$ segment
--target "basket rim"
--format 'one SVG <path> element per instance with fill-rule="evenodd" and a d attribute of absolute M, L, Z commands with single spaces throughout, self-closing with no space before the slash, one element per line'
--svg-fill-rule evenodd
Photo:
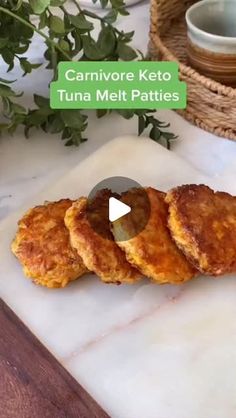
<path fill-rule="evenodd" d="M 167 48 L 158 33 L 157 28 L 157 21 L 156 19 L 158 8 L 157 6 L 158 0 L 151 0 L 150 9 L 150 18 L 151 22 L 149 35 L 151 40 L 158 49 L 160 49 L 164 56 L 169 61 L 174 61 L 178 62 L 180 71 L 184 74 L 193 79 L 207 88 L 213 91 L 229 97 L 236 98 L 236 88 L 234 88 L 213 80 L 201 74 L 190 66 L 183 63 L 172 53 L 172 51 Z"/>

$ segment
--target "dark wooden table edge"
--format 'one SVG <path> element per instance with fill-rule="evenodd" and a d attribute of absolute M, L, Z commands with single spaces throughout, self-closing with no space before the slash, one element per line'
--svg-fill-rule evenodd
<path fill-rule="evenodd" d="M 0 298 L 0 414 L 1 418 L 110 418 L 89 394 L 85 390 L 65 369 L 31 332 L 6 304 Z"/>

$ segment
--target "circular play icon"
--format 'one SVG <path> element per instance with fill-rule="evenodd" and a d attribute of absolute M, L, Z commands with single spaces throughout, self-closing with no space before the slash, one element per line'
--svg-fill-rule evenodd
<path fill-rule="evenodd" d="M 115 236 L 116 241 L 122 241 L 131 239 L 142 231 L 145 227 L 148 221 L 150 213 L 150 204 L 148 196 L 145 189 L 138 182 L 126 177 L 119 176 L 107 178 L 97 184 L 91 191 L 88 197 L 86 212 L 89 223 L 93 230 L 104 238 L 113 240 Z"/>

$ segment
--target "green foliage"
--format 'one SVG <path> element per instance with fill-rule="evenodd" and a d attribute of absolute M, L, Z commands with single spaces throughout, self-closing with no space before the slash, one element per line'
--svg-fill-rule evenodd
<path fill-rule="evenodd" d="M 130 61 L 143 56 L 130 46 L 134 32 L 122 32 L 112 25 L 119 15 L 128 15 L 124 0 L 92 0 L 95 2 L 100 1 L 102 7 L 111 6 L 109 11 L 102 18 L 92 11 L 81 8 L 78 0 L 72 0 L 76 8 L 76 13 L 70 14 L 66 7 L 66 0 L 0 0 L 0 55 L 7 65 L 9 71 L 13 70 L 15 63 L 20 64 L 22 75 L 26 76 L 41 65 L 41 63 L 31 63 L 26 55 L 35 31 L 44 38 L 46 46 L 44 57 L 47 62 L 46 68 L 52 69 L 54 80 L 57 76 L 57 65 L 59 61 L 68 60 L 104 60 L 115 61 L 119 60 Z M 67 146 L 74 145 L 78 146 L 85 140 L 84 133 L 87 126 L 87 117 L 82 110 L 54 110 L 50 108 L 49 99 L 35 94 L 34 99 L 35 105 L 33 109 L 27 109 L 18 102 L 18 98 L 23 92 L 15 92 L 12 86 L 15 80 L 0 79 L 0 100 L 2 104 L 4 121 L 0 125 L 0 132 L 14 133 L 19 125 L 23 125 L 27 138 L 32 128 L 41 129 L 46 132 L 53 133 L 61 133 L 61 137 Z M 127 119 L 138 116 L 138 131 L 140 136 L 146 128 L 151 138 L 157 141 L 164 138 L 168 147 L 175 136 L 164 130 L 170 126 L 159 121 L 153 116 L 153 110 L 131 110 L 116 110 L 118 114 Z M 98 20 L 100 24 L 100 31 L 97 38 L 93 37 L 94 20 Z M 99 119 L 112 111 L 108 110 L 97 110 L 97 115 Z M 36 26 L 32 22 L 32 15 L 38 15 L 38 22 Z"/>
<path fill-rule="evenodd" d="M 44 12 L 50 4 L 50 0 L 29 0 L 29 3 L 31 7 L 33 12 L 36 14 L 40 14 Z"/>

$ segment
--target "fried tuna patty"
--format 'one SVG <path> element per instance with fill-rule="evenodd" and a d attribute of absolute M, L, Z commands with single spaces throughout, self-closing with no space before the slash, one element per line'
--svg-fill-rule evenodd
<path fill-rule="evenodd" d="M 35 283 L 52 288 L 57 288 L 66 286 L 68 282 L 76 279 L 86 272 L 87 270 L 81 258 L 74 249 L 70 245 L 69 233 L 64 223 L 64 217 L 67 210 L 73 202 L 68 199 L 64 199 L 57 202 L 46 203 L 45 205 L 37 206 L 29 210 L 18 223 L 18 230 L 15 238 L 11 246 L 12 251 L 22 265 L 25 275 L 33 279 Z"/>
<path fill-rule="evenodd" d="M 143 193 L 136 189 L 131 190 L 122 194 L 121 200 L 126 204 L 132 206 L 136 205 L 136 210 L 132 211 L 127 215 L 112 223 L 112 231 L 117 243 L 125 253 L 128 261 L 135 266 L 146 276 L 158 283 L 171 283 L 176 284 L 184 282 L 191 279 L 196 273 L 196 271 L 177 247 L 172 239 L 167 225 L 168 213 L 168 208 L 165 202 L 165 194 L 152 188 L 146 189 L 150 204 L 150 215 L 146 228 L 136 236 L 130 239 L 122 241 L 118 239 L 121 236 L 132 236 L 136 222 L 139 222 L 139 214 L 144 212 L 141 210 L 143 203 Z"/>
<path fill-rule="evenodd" d="M 124 254 L 115 242 L 109 228 L 108 209 L 109 199 L 112 193 L 108 190 L 99 191 L 88 206 L 88 198 L 82 197 L 77 201 L 67 210 L 65 218 L 65 223 L 70 233 L 70 238 L 72 246 L 78 251 L 88 269 L 94 272 L 106 283 L 134 283 L 141 277 L 140 273 L 128 263 Z"/>
<path fill-rule="evenodd" d="M 236 198 L 225 192 L 215 192 L 207 186 L 203 185 L 185 185 L 172 189 L 167 195 L 166 201 L 169 203 L 169 226 L 173 237 L 176 243 L 186 255 L 195 265 L 203 273 L 215 276 L 231 272 L 236 271 Z"/>

